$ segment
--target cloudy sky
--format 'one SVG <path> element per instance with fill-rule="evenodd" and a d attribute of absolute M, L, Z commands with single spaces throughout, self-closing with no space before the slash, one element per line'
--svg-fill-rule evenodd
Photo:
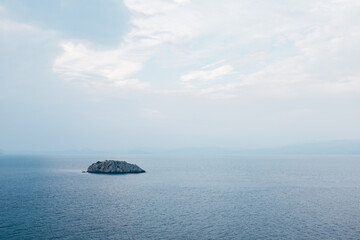
<path fill-rule="evenodd" d="M 56 151 L 76 149 L 103 150 L 123 150 L 143 148 L 160 148 L 164 149 L 194 147 L 245 148 L 259 148 L 326 141 L 360 139 L 360 2 L 352 0 L 225 0 L 219 1 L 197 0 L 10 0 L 0 0 L 0 149 L 7 151 L 31 150 L 36 151 Z"/>

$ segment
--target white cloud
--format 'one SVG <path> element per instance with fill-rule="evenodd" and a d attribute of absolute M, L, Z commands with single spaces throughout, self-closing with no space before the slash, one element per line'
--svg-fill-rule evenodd
<path fill-rule="evenodd" d="M 194 34 L 193 28 L 186 26 L 194 19 L 190 16 L 184 23 L 177 20 L 184 11 L 178 11 L 179 8 L 187 2 L 185 1 L 176 1 L 172 2 L 158 0 L 154 1 L 126 0 L 123 2 L 134 14 L 132 18 L 132 30 L 125 37 L 123 42 L 118 48 L 106 51 L 100 50 L 95 50 L 83 43 L 74 43 L 70 41 L 63 43 L 62 47 L 64 51 L 56 60 L 54 64 L 54 71 L 63 75 L 66 79 L 79 81 L 85 84 L 114 86 L 143 88 L 149 84 L 130 77 L 141 70 L 144 64 L 158 47 L 162 44 L 175 42 L 182 38 L 186 38 Z"/>
<path fill-rule="evenodd" d="M 192 71 L 184 75 L 180 78 L 183 83 L 188 87 L 192 87 L 191 88 L 195 87 L 195 84 L 198 84 L 203 82 L 207 82 L 213 80 L 219 79 L 224 76 L 231 74 L 233 71 L 233 67 L 230 65 L 225 65 L 209 70 L 204 70 Z M 205 66 L 207 68 L 212 65 L 209 65 Z"/>
<path fill-rule="evenodd" d="M 99 51 L 93 50 L 80 43 L 76 44 L 69 42 L 61 44 L 65 52 L 65 53 L 57 58 L 54 65 L 55 65 L 54 70 L 61 73 L 68 79 L 83 79 L 87 84 L 102 85 L 107 85 L 125 87 L 133 87 L 137 88 L 147 86 L 136 79 L 131 79 L 127 77 L 134 73 L 135 73 L 141 69 L 141 64 L 134 59 L 128 59 L 122 48 L 117 51 Z"/>
<path fill-rule="evenodd" d="M 358 65 L 360 61 L 360 47 L 358 43 L 360 40 L 360 27 L 357 23 L 358 15 L 360 12 L 359 4 L 349 1 L 332 1 L 327 3 L 322 1 L 317 1 L 312 8 L 308 12 L 304 10 L 309 17 L 321 16 L 316 25 L 305 25 L 301 27 L 306 21 L 300 24 L 294 25 L 294 29 L 300 27 L 303 33 L 294 34 L 290 29 L 285 31 L 289 39 L 296 50 L 292 56 L 284 56 L 277 59 L 271 59 L 258 69 L 248 73 L 240 72 L 230 83 L 216 84 L 199 89 L 196 94 L 222 98 L 235 97 L 296 97 L 351 94 L 360 94 L 360 69 Z M 273 36 L 271 41 L 281 43 L 282 34 Z M 248 56 L 244 56 L 244 63 Z M 277 27 L 286 26 L 286 23 Z"/>
<path fill-rule="evenodd" d="M 175 3 L 181 4 L 185 4 L 191 1 L 189 0 L 174 0 Z"/>
<path fill-rule="evenodd" d="M 124 3 L 132 13 L 131 18 L 132 28 L 118 48 L 104 51 L 88 44 L 68 41 L 62 45 L 64 52 L 55 61 L 54 70 L 69 79 L 85 82 L 89 84 L 99 85 L 142 88 L 148 86 L 155 91 L 145 77 L 137 78 L 136 74 L 142 71 L 152 57 L 161 63 L 172 62 L 174 68 L 181 66 L 178 77 L 182 84 L 174 85 L 174 89 L 163 89 L 163 92 L 184 91 L 181 87 L 192 88 L 184 92 L 200 95 L 207 95 L 228 97 L 257 96 L 305 96 L 309 94 L 338 94 L 359 92 L 357 78 L 360 74 L 358 65 L 360 48 L 358 44 L 360 38 L 360 27 L 357 23 L 360 15 L 360 3 L 349 0 L 330 0 L 275 2 L 242 0 L 244 1 L 226 0 L 220 2 L 175 0 L 171 1 L 159 0 L 152 1 L 138 0 L 125 0 Z M 227 59 L 214 63 L 193 72 L 194 67 L 218 59 Z M 168 75 L 163 75 L 164 82 Z"/>
<path fill-rule="evenodd" d="M 217 62 L 208 64 L 202 67 L 202 69 L 205 69 L 213 67 L 225 62 L 225 60 L 223 59 L 218 61 Z"/>

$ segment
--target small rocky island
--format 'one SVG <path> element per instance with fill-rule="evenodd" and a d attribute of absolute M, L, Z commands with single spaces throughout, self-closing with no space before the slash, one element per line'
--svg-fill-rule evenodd
<path fill-rule="evenodd" d="M 124 161 L 110 160 L 106 160 L 104 161 L 99 161 L 90 165 L 87 170 L 87 172 L 92 173 L 113 174 L 119 174 L 138 173 L 144 173 L 146 172 L 135 164 L 131 164 Z"/>

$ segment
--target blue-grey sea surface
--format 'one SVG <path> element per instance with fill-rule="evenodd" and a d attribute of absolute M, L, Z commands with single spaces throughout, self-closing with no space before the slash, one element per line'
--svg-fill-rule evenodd
<path fill-rule="evenodd" d="M 360 239 L 360 156 L 191 156 L 166 156 L 144 155 L 113 156 L 12 156 L 0 155 L 0 239 Z M 143 174 L 109 175 L 82 173 L 93 162 L 106 159 L 124 160 L 137 164 L 148 172 Z"/>

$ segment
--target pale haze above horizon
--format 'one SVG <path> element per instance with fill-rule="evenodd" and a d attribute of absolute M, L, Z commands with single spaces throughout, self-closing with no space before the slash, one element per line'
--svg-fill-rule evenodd
<path fill-rule="evenodd" d="M 360 1 L 346 0 L 305 0 L 301 1 L 259 0 L 230 0 L 216 1 L 194 0 L 31 0 L 0 0 L 0 151 L 60 151 L 74 149 L 104 150 L 207 148 L 228 148 L 237 149 L 276 148 L 281 146 L 333 141 L 359 141 L 360 135 Z"/>

